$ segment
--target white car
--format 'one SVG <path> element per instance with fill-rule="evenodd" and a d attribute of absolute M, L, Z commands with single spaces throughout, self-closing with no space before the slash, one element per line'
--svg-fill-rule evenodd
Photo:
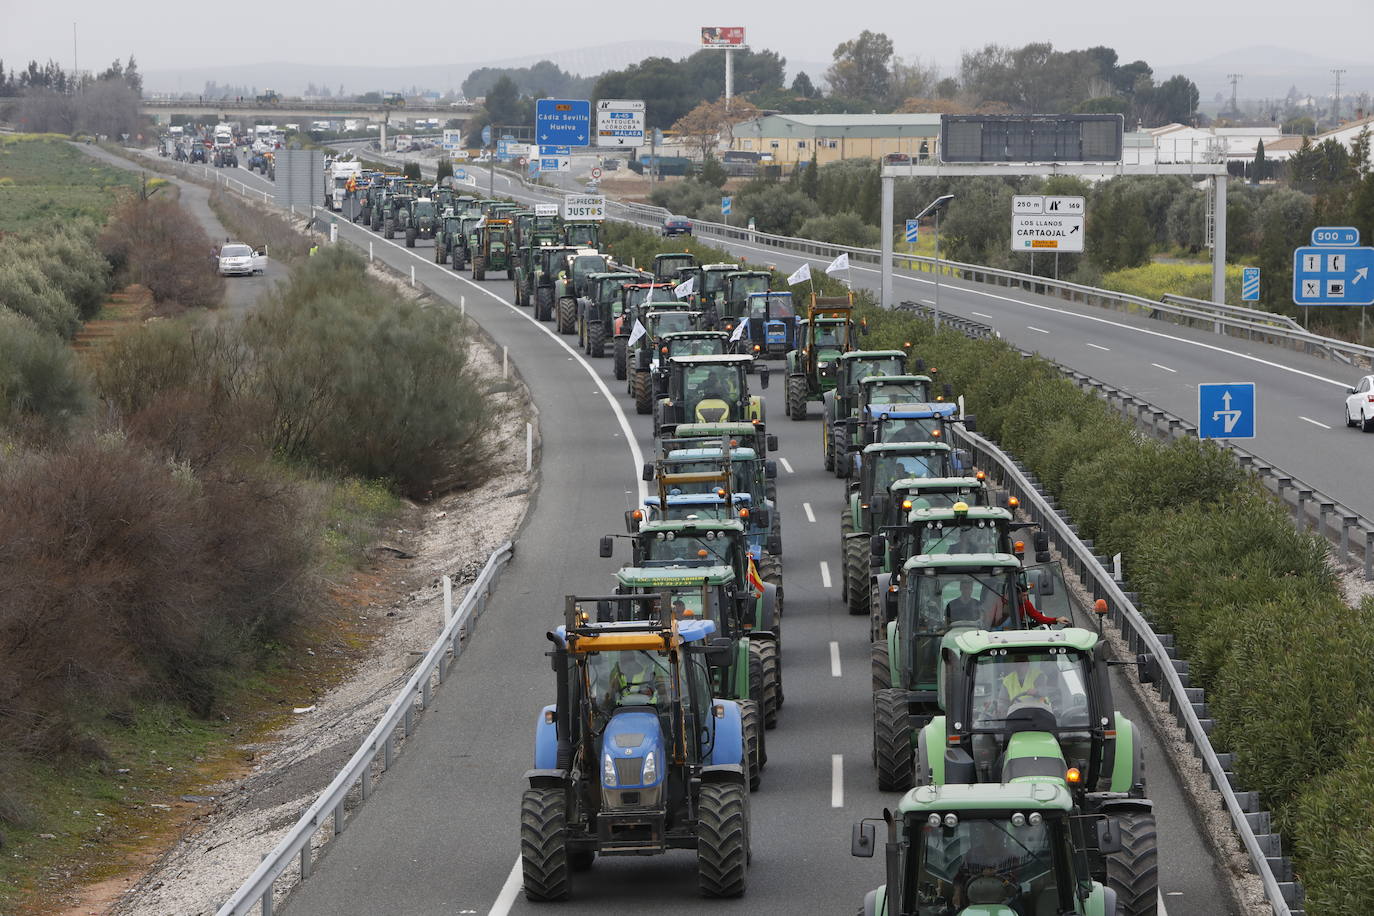
<path fill-rule="evenodd" d="M 1364 432 L 1374 432 L 1374 375 L 1367 375 L 1361 379 L 1356 387 L 1347 389 L 1348 393 L 1345 406 L 1346 422 L 1347 427 L 1360 426 Z"/>
<path fill-rule="evenodd" d="M 240 275 L 249 276 L 264 272 L 266 259 L 265 248 L 255 252 L 248 244 L 230 243 L 223 246 L 219 252 L 218 272 L 220 276 Z"/>

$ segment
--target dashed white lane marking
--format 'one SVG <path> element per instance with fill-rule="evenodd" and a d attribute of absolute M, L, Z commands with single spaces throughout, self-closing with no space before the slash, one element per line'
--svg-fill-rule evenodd
<path fill-rule="evenodd" d="M 836 754 L 832 756 L 832 785 L 831 804 L 832 808 L 842 808 L 844 804 L 843 775 L 843 755 Z"/>
<path fill-rule="evenodd" d="M 830 650 L 831 672 L 832 676 L 837 678 L 842 676 L 839 643 L 831 640 L 829 644 Z"/>
<path fill-rule="evenodd" d="M 1027 328 L 1033 331 L 1045 334 L 1049 334 L 1049 331 L 1038 327 L 1028 325 Z"/>
<path fill-rule="evenodd" d="M 1087 346 L 1101 351 L 1110 352 L 1110 348 L 1104 346 L 1098 345 L 1094 343 L 1088 342 Z"/>
<path fill-rule="evenodd" d="M 781 458 L 780 461 L 782 468 L 788 473 L 794 473 L 794 470 L 786 458 Z"/>
<path fill-rule="evenodd" d="M 1299 420 L 1300 419 L 1311 424 L 1327 430 L 1331 429 L 1332 427 L 1326 424 L 1307 417 L 1299 415 Z"/>
<path fill-rule="evenodd" d="M 809 522 L 814 524 L 816 520 L 811 504 L 808 502 L 803 503 L 803 508 L 808 521 Z"/>
<path fill-rule="evenodd" d="M 828 588 L 832 587 L 832 582 L 828 562 L 824 561 L 820 561 L 819 565 L 822 582 L 823 587 Z"/>
<path fill-rule="evenodd" d="M 1177 370 L 1161 364 L 1155 363 L 1151 363 L 1152 366 L 1160 369 L 1167 372 L 1176 374 Z"/>

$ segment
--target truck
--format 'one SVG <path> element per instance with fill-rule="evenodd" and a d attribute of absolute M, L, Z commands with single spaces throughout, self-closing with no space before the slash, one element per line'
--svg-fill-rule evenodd
<path fill-rule="evenodd" d="M 348 161 L 334 160 L 325 168 L 325 203 L 328 208 L 335 211 L 341 210 L 343 201 L 348 193 L 348 186 L 350 179 L 355 180 L 360 176 L 362 169 L 361 161 Z"/>
<path fill-rule="evenodd" d="M 233 144 L 233 131 L 229 124 L 217 124 L 214 129 L 214 148 L 217 150 L 223 150 L 232 148 Z"/>

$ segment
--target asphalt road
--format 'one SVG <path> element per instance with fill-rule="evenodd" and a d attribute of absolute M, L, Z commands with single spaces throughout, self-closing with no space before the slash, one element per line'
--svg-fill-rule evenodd
<path fill-rule="evenodd" d="M 560 621 L 564 593 L 605 589 L 621 560 L 598 559 L 595 535 L 623 530 L 622 511 L 639 491 L 638 468 L 653 446 L 647 418 L 635 415 L 622 383 L 613 382 L 609 359 L 588 362 L 562 339 L 511 304 L 511 284 L 503 280 L 479 283 L 433 263 L 428 243 L 412 251 L 345 222 L 339 236 L 408 274 L 409 269 L 450 303 L 465 302 L 467 313 L 509 351 L 535 398 L 541 422 L 541 483 L 509 569 L 505 572 L 470 647 L 390 774 L 288 902 L 289 915 L 356 913 L 420 914 L 535 912 L 518 894 L 518 806 L 524 770 L 531 766 L 535 715 L 553 692 L 544 633 Z M 817 420 L 795 423 L 783 416 L 781 385 L 768 390 L 770 429 L 780 435 L 780 481 L 787 602 L 785 668 L 788 702 L 777 730 L 769 734 L 769 767 L 752 803 L 754 856 L 749 892 L 741 901 L 704 901 L 696 896 L 693 857 L 685 851 L 654 859 L 603 860 L 575 883 L 576 899 L 561 909 L 574 912 L 637 907 L 670 914 L 725 909 L 782 914 L 852 912 L 882 877 L 881 858 L 860 861 L 849 856 L 849 828 L 858 817 L 876 815 L 896 797 L 878 792 L 869 762 L 871 696 L 866 622 L 850 617 L 839 600 L 838 525 L 843 486 L 822 470 Z M 1175 912 L 1217 912 L 1225 894 L 1168 767 L 1161 766 L 1151 740 L 1147 753 L 1160 822 L 1163 893 Z"/>

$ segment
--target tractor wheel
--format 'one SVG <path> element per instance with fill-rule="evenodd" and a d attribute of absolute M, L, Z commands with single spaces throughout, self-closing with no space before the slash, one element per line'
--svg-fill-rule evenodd
<path fill-rule="evenodd" d="M 549 321 L 552 317 L 552 290 L 547 287 L 536 287 L 534 297 L 535 318 L 540 321 Z"/>
<path fill-rule="evenodd" d="M 846 540 L 845 555 L 846 598 L 849 613 L 854 616 L 866 616 L 869 612 L 869 598 L 870 594 L 868 537 L 855 537 Z"/>
<path fill-rule="evenodd" d="M 880 791 L 906 791 L 913 786 L 913 769 L 912 728 L 905 691 L 897 689 L 885 689 L 874 694 L 874 751 L 878 774 L 878 787 Z"/>
<path fill-rule="evenodd" d="M 830 437 L 830 444 L 832 453 L 830 465 L 836 477 L 843 479 L 848 477 L 849 463 L 845 438 L 842 425 L 837 424 L 832 430 Z"/>
<path fill-rule="evenodd" d="M 1124 916 L 1153 916 L 1157 913 L 1158 891 L 1158 865 L 1157 832 L 1154 813 L 1135 812 L 1117 816 L 1122 846 L 1121 852 L 1106 858 L 1106 885 L 1116 891 L 1120 913 Z"/>
<path fill-rule="evenodd" d="M 576 307 L 575 300 L 567 297 L 563 297 L 558 300 L 557 309 L 557 331 L 562 334 L 571 334 L 576 332 Z"/>
<path fill-rule="evenodd" d="M 405 243 L 407 248 L 414 248 L 418 235 L 416 229 L 412 227 L 406 229 L 405 238 Z"/>
<path fill-rule="evenodd" d="M 760 789 L 762 762 L 760 747 L 762 732 L 757 701 L 752 700 L 739 701 L 741 716 L 741 728 L 745 747 L 744 752 L 744 765 L 751 793 Z"/>
<path fill-rule="evenodd" d="M 530 901 L 549 901 L 568 899 L 570 892 L 570 865 L 566 842 L 566 796 L 563 788 L 527 788 L 523 793 L 521 811 L 521 856 L 524 891 Z"/>
<path fill-rule="evenodd" d="M 483 281 L 485 278 L 485 270 L 486 262 L 483 256 L 479 255 L 473 258 L 472 267 L 473 279 L 477 281 Z"/>
<path fill-rule="evenodd" d="M 452 255 L 452 266 L 455 271 L 460 272 L 466 269 L 467 264 L 464 252 L 460 249 L 455 248 Z"/>
<path fill-rule="evenodd" d="M 624 338 L 616 338 L 613 343 L 613 368 L 615 380 L 625 380 L 627 377 L 627 340 Z"/>
<path fill-rule="evenodd" d="M 749 854 L 748 841 L 748 810 L 746 789 L 743 785 L 727 783 L 709 783 L 700 786 L 697 810 L 697 857 L 699 890 L 702 896 L 720 898 L 741 896 L 745 890 Z"/>
<path fill-rule="evenodd" d="M 597 320 L 590 325 L 587 332 L 588 340 L 588 347 L 591 357 L 598 358 L 604 357 L 604 325 L 601 321 Z"/>
<path fill-rule="evenodd" d="M 514 268 L 507 268 L 506 277 L 508 281 L 512 281 L 515 279 L 514 272 Z"/>
<path fill-rule="evenodd" d="M 632 385 L 638 386 L 633 392 L 635 400 L 637 414 L 648 415 L 653 412 L 652 393 L 648 370 L 636 370 L 632 380 Z"/>
<path fill-rule="evenodd" d="M 822 444 L 824 467 L 825 471 L 834 471 L 833 459 L 834 453 L 830 441 L 833 430 L 833 426 L 827 423 L 822 425 Z"/>
<path fill-rule="evenodd" d="M 381 233 L 383 237 L 389 240 L 394 237 L 394 222 L 389 219 L 385 219 L 382 224 L 382 229 Z"/>
<path fill-rule="evenodd" d="M 890 670 L 889 647 L 887 640 L 882 640 L 876 640 L 872 643 L 871 658 L 872 686 L 875 693 L 892 687 Z"/>
<path fill-rule="evenodd" d="M 779 645 L 776 640 L 760 640 L 760 651 L 763 667 L 763 679 L 764 701 L 762 706 L 766 728 L 771 729 L 776 727 L 780 709 L 784 702 Z"/>
<path fill-rule="evenodd" d="M 797 421 L 806 420 L 808 408 L 806 378 L 801 375 L 793 375 L 788 378 L 787 406 L 787 414 L 792 420 Z"/>

